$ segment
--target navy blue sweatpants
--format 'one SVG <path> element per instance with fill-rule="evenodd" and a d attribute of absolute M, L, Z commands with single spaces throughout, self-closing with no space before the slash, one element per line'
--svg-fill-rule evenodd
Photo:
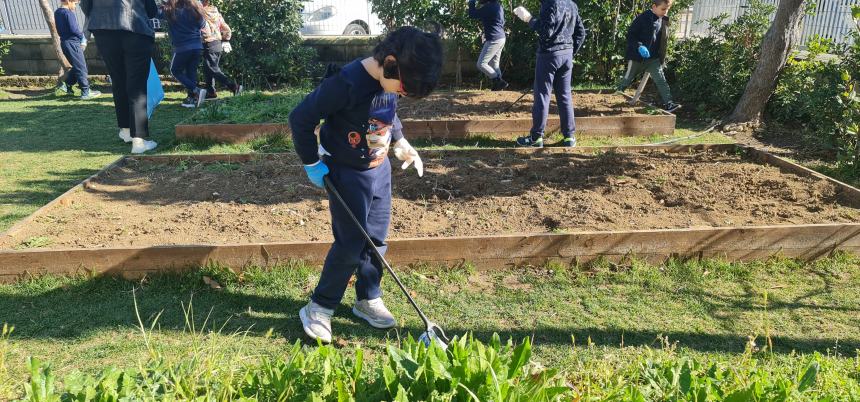
<path fill-rule="evenodd" d="M 345 293 L 350 277 L 355 273 L 356 277 L 355 287 L 357 300 L 374 299 L 382 296 L 380 285 L 384 267 L 373 255 L 363 236 L 334 196 L 329 193 L 329 199 L 333 233 L 335 240 L 326 258 L 320 280 L 311 298 L 316 303 L 324 307 L 333 309 L 339 304 Z M 391 214 L 391 163 L 387 158 L 380 166 L 364 171 L 327 161 L 330 170 L 329 177 L 351 210 L 378 247 L 383 255 L 387 249 L 386 240 Z"/>
<path fill-rule="evenodd" d="M 80 45 L 80 40 L 74 39 L 61 41 L 61 49 L 64 55 L 72 67 L 68 73 L 65 82 L 70 89 L 76 82 L 83 91 L 89 88 L 88 73 L 85 57 Z"/>
<path fill-rule="evenodd" d="M 573 138 L 575 134 L 574 109 L 571 93 L 571 80 L 573 64 L 573 54 L 571 49 L 550 53 L 538 53 L 536 60 L 534 90 L 534 101 L 532 113 L 533 121 L 531 136 L 534 140 L 543 137 L 548 117 L 550 101 L 550 93 L 554 91 L 560 119 L 560 129 L 565 138 Z"/>
<path fill-rule="evenodd" d="M 202 49 L 174 53 L 170 68 L 172 74 L 186 89 L 189 95 L 194 95 L 197 91 L 198 75 L 197 71 L 202 57 Z"/>

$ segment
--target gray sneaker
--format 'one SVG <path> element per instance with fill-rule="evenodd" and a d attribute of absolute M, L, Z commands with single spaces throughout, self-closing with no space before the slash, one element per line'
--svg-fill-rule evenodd
<path fill-rule="evenodd" d="M 381 298 L 377 298 L 370 300 L 361 300 L 356 302 L 352 310 L 356 316 L 365 320 L 373 327 L 381 329 L 393 328 L 397 323 L 393 316 L 385 306 Z"/>
<path fill-rule="evenodd" d="M 328 309 L 311 301 L 305 307 L 301 308 L 299 314 L 303 327 L 305 333 L 314 340 L 318 339 L 324 343 L 332 343 L 331 318 L 335 310 Z"/>

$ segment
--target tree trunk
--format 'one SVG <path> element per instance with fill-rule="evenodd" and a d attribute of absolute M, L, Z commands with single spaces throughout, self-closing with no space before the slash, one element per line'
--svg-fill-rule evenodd
<path fill-rule="evenodd" d="M 58 77 L 58 83 L 62 81 L 63 76 L 66 74 L 66 70 L 70 69 L 71 65 L 66 59 L 61 49 L 60 40 L 56 27 L 51 6 L 47 0 L 39 0 L 43 15 L 50 31 L 53 43 L 53 47 L 59 62 Z"/>
<path fill-rule="evenodd" d="M 775 89 L 779 74 L 784 67 L 797 38 L 797 34 L 800 24 L 805 13 L 805 0 L 780 0 L 774 21 L 764 37 L 761 46 L 759 60 L 740 100 L 733 112 L 726 120 L 727 122 L 738 123 L 758 121 L 761 116 L 767 102 Z"/>

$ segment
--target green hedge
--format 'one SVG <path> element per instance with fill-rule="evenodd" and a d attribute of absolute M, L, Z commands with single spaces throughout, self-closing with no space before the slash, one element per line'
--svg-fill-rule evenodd
<path fill-rule="evenodd" d="M 579 84 L 586 83 L 606 85 L 614 83 L 623 73 L 627 29 L 637 15 L 646 10 L 650 3 L 645 1 L 629 0 L 608 1 L 590 0 L 577 2 L 588 33 L 584 47 L 576 58 L 573 81 Z M 455 53 L 459 45 L 463 63 L 475 63 L 474 57 L 480 50 L 482 29 L 479 21 L 467 18 L 467 0 L 371 0 L 374 10 L 388 27 L 413 24 L 424 25 L 428 21 L 436 21 L 443 25 L 446 36 L 455 40 L 455 45 L 445 50 Z M 505 9 L 507 40 L 501 63 L 506 79 L 524 85 L 533 81 L 537 34 L 511 12 L 516 5 L 524 5 L 536 17 L 540 9 L 540 0 L 526 0 L 518 3 L 502 0 L 501 4 Z M 677 11 L 682 10 L 692 4 L 692 0 L 676 0 L 670 16 L 676 17 L 680 15 Z"/>

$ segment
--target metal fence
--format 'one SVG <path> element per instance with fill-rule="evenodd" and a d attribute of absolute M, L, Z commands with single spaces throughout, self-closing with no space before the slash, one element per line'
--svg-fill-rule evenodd
<path fill-rule="evenodd" d="M 860 0 L 819 0 L 813 14 L 805 16 L 800 36 L 802 47 L 815 35 L 831 39 L 838 43 L 846 43 L 854 23 L 851 19 L 851 5 L 860 4 Z M 685 36 L 702 36 L 707 35 L 710 27 L 707 21 L 725 13 L 728 17 L 728 21 L 732 21 L 745 12 L 749 6 L 749 0 L 697 0 L 691 8 L 692 21 Z M 762 2 L 777 6 L 779 0 L 764 0 Z"/>
<path fill-rule="evenodd" d="M 368 0 L 307 0 L 302 16 L 304 21 L 303 35 L 380 34 L 383 29 L 379 20 L 372 12 Z M 853 24 L 851 20 L 850 9 L 852 4 L 860 4 L 860 0 L 819 0 L 814 15 L 809 15 L 804 19 L 800 42 L 804 44 L 814 35 L 830 38 L 838 42 L 844 42 L 848 40 Z M 674 11 L 682 13 L 680 23 L 676 34 L 680 37 L 698 36 L 707 35 L 709 29 L 708 20 L 723 14 L 728 15 L 730 21 L 741 15 L 749 6 L 749 0 L 697 0 L 690 9 Z M 40 9 L 38 0 L 0 0 L 0 34 L 48 34 L 48 29 Z M 76 12 L 79 23 L 84 27 L 84 16 L 79 8 Z M 59 7 L 59 0 L 48 0 L 54 8 Z M 767 3 L 777 4 L 779 0 L 762 0 Z"/>
<path fill-rule="evenodd" d="M 0 0 L 0 33 L 5 34 L 33 35 L 40 34 L 48 34 L 48 28 L 41 10 L 38 0 Z M 81 26 L 84 27 L 84 16 L 80 9 L 77 9 L 75 13 Z M 59 7 L 60 0 L 49 0 L 53 10 Z"/>

